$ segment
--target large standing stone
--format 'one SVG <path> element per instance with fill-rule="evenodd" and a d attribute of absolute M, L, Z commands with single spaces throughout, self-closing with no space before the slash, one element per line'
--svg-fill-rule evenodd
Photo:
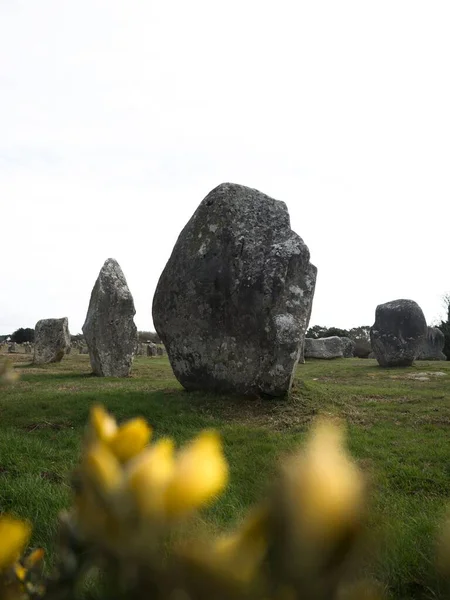
<path fill-rule="evenodd" d="M 34 363 L 39 364 L 60 362 L 64 356 L 68 347 L 70 347 L 71 340 L 68 325 L 68 317 L 56 319 L 46 319 L 38 321 L 35 327 L 34 354 Z"/>
<path fill-rule="evenodd" d="M 315 338 L 305 338 L 305 358 L 328 359 L 343 358 L 344 354 L 344 345 L 343 338 L 336 336 L 330 336 L 332 337 L 313 339 Z"/>
<path fill-rule="evenodd" d="M 341 337 L 341 340 L 343 344 L 343 357 L 346 358 L 352 358 L 354 355 L 356 344 L 351 338 L 345 337 Z"/>
<path fill-rule="evenodd" d="M 291 230 L 287 205 L 254 189 L 226 182 L 212 190 L 201 203 L 181 233 L 158 283 L 153 303 L 153 321 L 167 352 L 176 377 L 186 389 L 282 396 L 289 391 L 294 370 L 300 357 L 305 333 L 309 320 L 317 270 L 309 261 L 309 250 L 301 238 Z"/>
<path fill-rule="evenodd" d="M 95 375 L 102 376 L 125 377 L 130 375 L 133 358 L 137 347 L 137 329 L 133 319 L 135 312 L 134 302 L 123 273 L 116 260 L 110 258 L 105 261 L 92 291 L 90 302 L 85 322 L 82 329 L 89 352 L 91 365 Z"/>
<path fill-rule="evenodd" d="M 418 360 L 446 360 L 447 358 L 443 351 L 445 343 L 445 337 L 443 333 L 439 328 L 433 327 L 427 327 L 427 335 L 418 355 Z"/>
<path fill-rule="evenodd" d="M 375 322 L 370 331 L 370 336 L 372 348 L 378 362 L 382 367 L 397 366 L 411 366 L 418 355 L 427 335 L 427 325 L 423 312 L 417 303 L 411 300 L 400 299 L 379 305 L 376 309 Z"/>

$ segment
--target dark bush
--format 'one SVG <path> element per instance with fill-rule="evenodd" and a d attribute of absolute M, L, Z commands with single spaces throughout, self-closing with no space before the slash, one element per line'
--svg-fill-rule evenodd
<path fill-rule="evenodd" d="M 34 342 L 34 329 L 30 328 L 18 328 L 11 336 L 11 341 L 20 344 L 26 342 Z"/>
<path fill-rule="evenodd" d="M 138 331 L 138 336 L 139 342 L 144 343 L 150 341 L 156 344 L 158 344 L 162 343 L 161 340 L 156 332 L 148 331 Z"/>

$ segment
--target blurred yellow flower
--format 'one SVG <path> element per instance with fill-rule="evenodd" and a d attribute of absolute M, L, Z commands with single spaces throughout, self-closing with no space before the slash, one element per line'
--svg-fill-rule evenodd
<path fill-rule="evenodd" d="M 93 540 L 119 555 L 148 545 L 150 532 L 156 531 L 155 526 L 199 508 L 222 490 L 228 480 L 228 468 L 223 455 L 219 437 L 213 432 L 203 433 L 175 456 L 173 440 L 162 439 L 148 446 L 152 430 L 143 418 L 136 418 L 118 427 L 115 420 L 101 406 L 95 406 L 91 413 L 91 424 L 79 474 L 79 482 L 76 488 L 73 513 L 85 540 Z"/>
<path fill-rule="evenodd" d="M 200 508 L 223 490 L 228 481 L 228 465 L 223 455 L 220 437 L 214 432 L 204 431 L 196 439 L 179 453 L 176 461 L 174 473 L 166 491 L 166 509 L 169 516 L 180 516 L 196 508 Z"/>
<path fill-rule="evenodd" d="M 139 511 L 143 516 L 156 515 L 161 516 L 165 510 L 165 493 L 167 485 L 173 476 L 175 466 L 174 457 L 174 444 L 172 440 L 168 439 L 161 439 L 129 463 L 127 473 L 129 486 L 134 498 Z"/>
<path fill-rule="evenodd" d="M 107 442 L 115 435 L 117 428 L 116 420 L 100 405 L 96 405 L 91 409 L 90 418 L 90 424 L 95 435 L 97 441 Z"/>
<path fill-rule="evenodd" d="M 106 495 L 117 490 L 122 481 L 122 470 L 120 464 L 114 454 L 103 444 L 97 443 L 88 450 L 83 461 L 83 471 L 88 478 L 95 489 L 104 495 Z"/>
<path fill-rule="evenodd" d="M 14 571 L 17 578 L 20 582 L 24 582 L 26 577 L 27 571 L 20 563 L 17 563 L 14 568 Z"/>
<path fill-rule="evenodd" d="M 24 565 L 27 569 L 31 569 L 33 568 L 41 562 L 42 562 L 43 558 L 44 558 L 45 552 L 43 548 L 38 548 L 34 550 L 25 558 Z"/>
<path fill-rule="evenodd" d="M 216 568 L 225 569 L 233 577 L 243 582 L 249 582 L 255 577 L 267 551 L 267 509 L 259 508 L 245 520 L 242 526 L 234 532 L 222 536 L 217 539 L 210 555 L 213 564 Z"/>
<path fill-rule="evenodd" d="M 141 452 L 149 442 L 151 434 L 151 429 L 144 418 L 135 418 L 125 423 L 119 427 L 114 418 L 101 405 L 96 405 L 91 410 L 89 435 L 88 436 L 88 442 L 94 443 L 101 442 L 108 446 L 119 461 L 123 463 L 129 460 Z"/>
<path fill-rule="evenodd" d="M 31 528 L 26 522 L 18 520 L 8 516 L 0 516 L 0 571 L 11 566 L 18 560 L 28 541 L 31 533 Z"/>
<path fill-rule="evenodd" d="M 126 462 L 141 452 L 149 442 L 151 434 L 151 429 L 143 418 L 136 418 L 120 426 L 116 433 L 109 439 L 108 445 L 119 461 Z"/>
<path fill-rule="evenodd" d="M 10 384 L 15 382 L 19 379 L 19 375 L 14 368 L 12 363 L 10 360 L 4 359 L 0 365 L 0 383 Z"/>
<path fill-rule="evenodd" d="M 288 478 L 291 482 L 293 496 L 292 501 L 296 506 L 297 517 L 301 520 L 301 530 L 311 539 L 318 541 L 330 539 L 358 520 L 364 501 L 364 482 L 358 469 L 347 455 L 343 446 L 343 431 L 339 426 L 324 420 L 319 420 L 314 427 L 304 454 L 296 457 L 288 463 Z"/>

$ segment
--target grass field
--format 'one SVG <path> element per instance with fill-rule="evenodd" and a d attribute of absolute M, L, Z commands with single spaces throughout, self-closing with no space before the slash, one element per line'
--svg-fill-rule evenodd
<path fill-rule="evenodd" d="M 208 396 L 203 393 L 186 393 L 176 381 L 166 358 L 137 357 L 132 378 L 119 380 L 91 377 L 88 355 L 69 355 L 62 363 L 38 368 L 27 364 L 30 355 L 10 355 L 21 373 L 21 380 L 15 386 L 0 389 L 0 511 L 11 511 L 28 518 L 35 524 L 33 544 L 46 546 L 50 561 L 58 511 L 70 503 L 69 475 L 79 456 L 80 442 L 92 403 L 101 402 L 121 420 L 142 414 L 154 426 L 156 436 L 169 435 L 181 442 L 190 438 L 203 428 L 215 427 L 222 433 L 231 471 L 231 485 L 219 501 L 206 512 L 204 518 L 213 527 L 226 528 L 239 519 L 264 491 L 279 457 L 302 442 L 311 421 L 317 414 L 339 415 L 348 423 L 350 451 L 373 482 L 370 525 L 377 549 L 366 570 L 383 584 L 388 595 L 395 598 L 444 598 L 444 592 L 434 569 L 435 538 L 450 498 L 450 362 L 420 362 L 410 369 L 380 369 L 375 361 L 353 359 L 329 361 L 312 361 L 298 367 L 295 387 L 290 402 Z M 411 379 L 421 372 L 431 373 L 427 380 Z"/>

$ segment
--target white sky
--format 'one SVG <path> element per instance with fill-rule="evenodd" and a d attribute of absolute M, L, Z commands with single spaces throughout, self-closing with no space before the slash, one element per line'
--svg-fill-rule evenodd
<path fill-rule="evenodd" d="M 376 304 L 401 297 L 417 300 L 430 323 L 443 313 L 441 296 L 450 289 L 449 247 L 450 181 L 450 2 L 435 0 L 319 1 L 207 0 L 0 0 L 0 189 L 1 259 L 0 334 L 35 325 L 40 318 L 68 316 L 71 333 L 81 332 L 93 284 L 106 257 L 115 257 L 122 267 L 135 300 L 137 328 L 152 329 L 151 306 L 156 283 L 181 229 L 207 193 L 218 184 L 227 181 L 254 187 L 288 204 L 293 229 L 303 238 L 319 271 L 311 324 L 346 327 L 373 323 Z"/>

